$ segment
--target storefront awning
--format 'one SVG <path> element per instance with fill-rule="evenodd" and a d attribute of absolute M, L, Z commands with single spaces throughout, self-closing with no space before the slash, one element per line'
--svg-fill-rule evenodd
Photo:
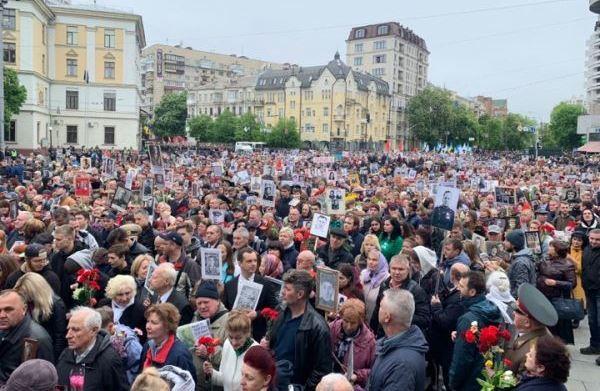
<path fill-rule="evenodd" d="M 587 143 L 583 146 L 579 148 L 578 149 L 579 152 L 590 153 L 600 153 L 600 141 L 592 141 Z"/>

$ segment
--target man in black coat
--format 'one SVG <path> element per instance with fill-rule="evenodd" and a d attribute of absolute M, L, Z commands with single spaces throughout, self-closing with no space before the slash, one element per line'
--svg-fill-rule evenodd
<path fill-rule="evenodd" d="M 57 275 L 61 283 L 61 290 L 60 295 L 68 309 L 72 308 L 74 300 L 72 296 L 73 292 L 70 287 L 75 281 L 77 270 L 81 269 L 81 265 L 71 259 L 67 259 L 74 254 L 86 248 L 81 242 L 75 240 L 75 231 L 68 225 L 61 225 L 56 227 L 53 234 L 54 240 L 53 247 L 54 251 L 50 259 L 50 264 L 53 270 Z"/>
<path fill-rule="evenodd" d="M 346 240 L 348 237 L 347 233 L 343 230 L 338 228 L 334 228 L 330 232 L 328 244 L 320 248 L 317 253 L 318 258 L 320 258 L 326 266 L 333 269 L 337 269 L 338 266 L 343 263 L 354 264 L 354 258 L 350 252 L 346 248 Z"/>
<path fill-rule="evenodd" d="M 384 333 L 377 316 L 382 298 L 384 293 L 387 289 L 404 289 L 409 291 L 413 294 L 415 303 L 415 311 L 412 320 L 412 324 L 418 326 L 425 335 L 430 325 L 430 305 L 427 299 L 427 295 L 423 289 L 414 281 L 410 277 L 410 262 L 407 256 L 401 255 L 392 257 L 389 265 L 390 273 L 390 277 L 381 284 L 376 302 L 376 304 L 370 324 L 371 328 L 378 338 L 384 337 Z"/>
<path fill-rule="evenodd" d="M 159 265 L 155 270 L 150 280 L 151 289 L 155 292 L 152 298 L 151 298 L 144 304 L 157 303 L 162 303 L 167 302 L 172 304 L 178 309 L 180 314 L 181 314 L 180 325 L 189 324 L 193 316 L 193 310 L 188 299 L 180 292 L 175 287 L 177 272 L 173 264 L 166 262 Z"/>
<path fill-rule="evenodd" d="M 600 325 L 599 321 L 600 313 L 600 229 L 594 229 L 589 231 L 589 244 L 584 250 L 582 258 L 582 283 L 586 296 L 586 301 L 590 331 L 590 346 L 581 349 L 581 353 L 588 355 L 600 354 Z M 600 365 L 600 357 L 596 359 L 596 364 Z"/>
<path fill-rule="evenodd" d="M 23 361 L 25 348 L 28 344 L 31 354 L 25 354 L 27 359 L 36 358 L 54 362 L 54 355 L 53 351 L 52 340 L 44 328 L 31 319 L 27 312 L 27 306 L 23 297 L 17 292 L 13 290 L 5 290 L 0 292 L 0 334 L 2 337 L 0 340 L 0 383 L 6 382 L 10 375 Z M 28 342 L 29 338 L 38 342 Z M 37 345 L 37 350 L 33 349 L 33 345 Z"/>
<path fill-rule="evenodd" d="M 155 250 L 154 243 L 156 234 L 149 220 L 149 216 L 148 212 L 144 209 L 138 209 L 134 214 L 134 218 L 135 224 L 139 225 L 142 229 L 141 233 L 140 233 L 138 238 L 138 242 L 145 247 L 150 250 L 153 254 Z"/>
<path fill-rule="evenodd" d="M 60 356 L 56 366 L 60 385 L 69 387 L 71 372 L 80 367 L 84 376 L 85 390 L 105 390 L 124 391 L 129 389 L 121 358 L 114 349 L 107 333 L 101 329 L 101 317 L 98 312 L 88 307 L 79 307 L 71 312 L 68 327 L 67 337 L 68 347 Z"/>
<path fill-rule="evenodd" d="M 232 310 L 236 301 L 240 284 L 247 282 L 254 282 L 263 286 L 255 309 L 253 308 L 247 308 L 253 303 L 245 302 L 244 297 L 238 298 L 238 308 L 246 308 L 250 309 L 249 316 L 252 320 L 252 330 L 253 338 L 258 341 L 266 334 L 267 327 L 266 320 L 257 314 L 263 309 L 267 307 L 274 309 L 277 305 L 271 286 L 263 277 L 256 273 L 258 266 L 258 254 L 252 249 L 247 247 L 242 249 L 238 253 L 238 263 L 240 267 L 240 274 L 232 280 L 225 284 L 223 294 L 223 304 L 228 310 Z"/>
<path fill-rule="evenodd" d="M 22 264 L 20 268 L 9 275 L 5 282 L 4 287 L 6 289 L 13 288 L 20 277 L 22 277 L 25 273 L 32 272 L 40 274 L 48 283 L 56 294 L 60 296 L 61 286 L 59 278 L 52 270 L 49 264 L 48 257 L 44 246 L 40 244 L 34 243 L 27 246 L 25 250 L 25 263 Z"/>

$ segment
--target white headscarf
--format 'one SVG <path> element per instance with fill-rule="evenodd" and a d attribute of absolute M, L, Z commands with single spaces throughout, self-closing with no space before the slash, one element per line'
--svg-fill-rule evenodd
<path fill-rule="evenodd" d="M 415 252 L 420 262 L 422 274 L 423 276 L 436 267 L 437 263 L 437 257 L 436 253 L 432 250 L 426 247 L 422 246 L 417 246 L 412 248 Z"/>
<path fill-rule="evenodd" d="M 510 292 L 510 282 L 506 274 L 501 271 L 493 271 L 488 277 L 486 283 L 486 287 L 488 291 L 486 298 L 495 304 L 499 309 L 505 321 L 510 324 L 514 324 L 514 314 L 512 310 L 511 304 L 517 302 Z"/>

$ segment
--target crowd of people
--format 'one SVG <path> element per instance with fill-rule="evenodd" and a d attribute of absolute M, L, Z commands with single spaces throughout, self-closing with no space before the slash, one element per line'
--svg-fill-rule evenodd
<path fill-rule="evenodd" d="M 0 384 L 3 390 L 319 390 L 480 390 L 484 372 L 493 370 L 469 336 L 489 326 L 497 327 L 507 339 L 502 347 L 506 376 L 514 375 L 516 390 L 565 390 L 571 363 L 566 345 L 574 343 L 573 331 L 587 312 L 591 338 L 581 353 L 600 356 L 600 159 L 590 156 L 542 158 L 477 152 L 465 154 L 425 152 L 384 153 L 293 151 L 232 152 L 223 147 L 161 150 L 158 143 L 148 152 L 59 149 L 45 154 L 7 154 L 0 164 Z M 460 195 L 456 206 L 450 205 L 450 190 L 437 198 L 440 189 L 455 189 Z M 214 252 L 221 256 L 215 271 Z M 273 183 L 275 195 L 265 193 Z"/>

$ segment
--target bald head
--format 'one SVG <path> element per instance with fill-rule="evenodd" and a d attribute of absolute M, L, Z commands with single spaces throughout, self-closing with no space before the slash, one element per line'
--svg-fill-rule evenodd
<path fill-rule="evenodd" d="M 312 270 L 315 264 L 316 259 L 315 254 L 308 250 L 304 250 L 298 254 L 296 268 L 299 270 L 303 270 L 308 271 Z"/>
<path fill-rule="evenodd" d="M 353 391 L 353 387 L 343 374 L 333 373 L 324 376 L 316 388 L 316 391 Z"/>
<path fill-rule="evenodd" d="M 456 263 L 451 266 L 450 272 L 450 276 L 451 280 L 455 286 L 457 285 L 463 274 L 467 273 L 470 270 L 468 266 L 462 263 Z"/>

